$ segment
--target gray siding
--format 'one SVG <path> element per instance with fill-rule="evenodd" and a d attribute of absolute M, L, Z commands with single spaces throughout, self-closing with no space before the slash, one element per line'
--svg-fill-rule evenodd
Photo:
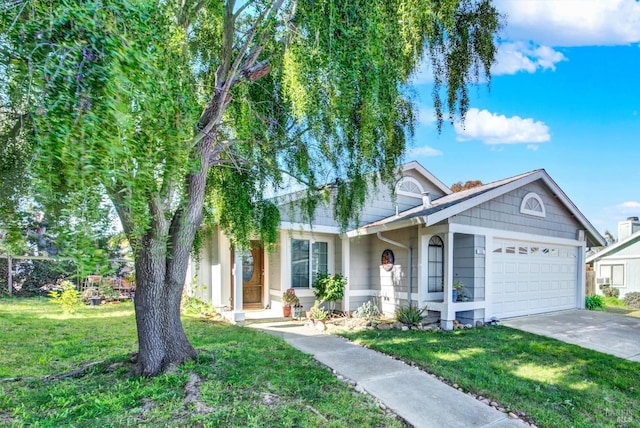
<path fill-rule="evenodd" d="M 485 296 L 485 259 L 483 254 L 476 254 L 475 248 L 484 248 L 485 244 L 485 240 L 483 236 L 479 236 L 455 233 L 454 236 L 454 249 L 453 272 L 454 281 L 461 281 L 465 287 L 464 294 L 473 300 L 484 300 Z"/>
<path fill-rule="evenodd" d="M 397 195 L 394 199 L 392 196 L 392 189 L 388 186 L 379 182 L 377 186 L 370 185 L 367 194 L 363 207 L 360 213 L 357 226 L 361 226 L 394 215 L 396 211 L 401 212 L 422 204 L 422 199 L 403 195 Z M 328 226 L 339 227 L 333 216 L 333 206 L 326 206 L 321 204 L 316 211 L 312 224 L 319 226 Z M 421 185 L 425 192 L 429 192 L 432 199 L 437 199 L 445 194 L 430 181 L 414 170 L 404 171 L 402 177 L 411 177 L 417 180 Z M 283 203 L 279 208 L 282 221 L 294 223 L 304 223 L 304 217 L 301 213 L 296 203 Z"/>
<path fill-rule="evenodd" d="M 577 239 L 577 233 L 581 226 L 577 220 L 572 218 L 571 214 L 550 192 L 542 182 L 537 181 L 468 210 L 450 219 L 451 223 L 461 224 L 541 235 L 573 239 Z M 520 213 L 520 207 L 523 197 L 530 192 L 536 192 L 543 201 L 546 212 L 546 218 L 537 217 Z"/>
<path fill-rule="evenodd" d="M 640 241 L 630 245 L 629 246 L 618 251 L 614 250 L 612 255 L 610 256 L 606 256 L 604 259 L 611 257 L 637 256 L 640 256 Z"/>
<path fill-rule="evenodd" d="M 350 242 L 350 271 L 348 274 L 349 285 L 351 290 L 379 290 L 379 283 L 375 286 L 371 283 L 370 276 L 372 262 L 371 249 L 373 236 L 362 236 L 360 237 L 352 238 Z"/>

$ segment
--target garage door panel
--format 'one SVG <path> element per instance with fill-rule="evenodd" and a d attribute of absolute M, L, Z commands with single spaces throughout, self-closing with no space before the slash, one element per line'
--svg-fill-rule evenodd
<path fill-rule="evenodd" d="M 506 240 L 495 240 L 496 248 L 501 246 L 500 251 L 494 251 L 493 256 L 492 307 L 494 315 L 500 318 L 575 308 L 577 304 L 577 285 L 578 281 L 577 268 L 577 248 L 539 243 L 531 243 Z"/>

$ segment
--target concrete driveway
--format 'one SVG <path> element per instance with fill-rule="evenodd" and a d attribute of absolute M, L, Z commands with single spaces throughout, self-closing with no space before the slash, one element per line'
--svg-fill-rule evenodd
<path fill-rule="evenodd" d="M 557 339 L 562 341 L 634 361 L 640 362 L 640 318 L 629 317 L 621 315 L 597 311 L 579 310 L 571 310 L 546 314 L 514 318 L 500 321 L 502 325 Z"/>

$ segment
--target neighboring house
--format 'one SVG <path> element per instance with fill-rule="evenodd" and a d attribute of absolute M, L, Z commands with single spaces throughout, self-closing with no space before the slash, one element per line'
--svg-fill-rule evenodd
<path fill-rule="evenodd" d="M 283 291 L 293 287 L 306 309 L 315 301 L 311 286 L 315 272 L 341 273 L 349 279 L 341 309 L 352 311 L 371 299 L 386 313 L 392 314 L 397 307 L 412 303 L 439 312 L 443 328 L 452 328 L 453 321 L 470 322 L 584 307 L 585 247 L 605 245 L 602 237 L 544 170 L 538 170 L 453 194 L 450 189 L 417 162 L 410 162 L 402 166 L 393 197 L 391 189 L 382 185 L 369 193 L 358 227 L 341 234 L 328 206 L 319 208 L 312 225 L 302 222 L 296 208 L 296 193 L 281 200 L 281 229 L 279 241 L 272 252 L 264 251 L 258 242 L 241 253 L 230 248 L 230 241 L 217 229 L 203 248 L 199 265 L 192 264 L 192 272 L 200 286 L 190 286 L 201 297 L 219 307 L 229 306 L 236 321 L 244 320 L 243 310 L 252 308 L 279 307 Z M 453 283 L 457 281 L 464 283 L 467 301 L 452 302 Z"/>
<path fill-rule="evenodd" d="M 586 263 L 594 268 L 596 279 L 596 294 L 602 294 L 599 285 L 607 284 L 620 290 L 620 298 L 631 292 L 640 292 L 640 222 L 637 217 L 631 217 L 624 221 L 620 222 L 618 226 L 618 242 L 615 243 L 588 257 Z"/>

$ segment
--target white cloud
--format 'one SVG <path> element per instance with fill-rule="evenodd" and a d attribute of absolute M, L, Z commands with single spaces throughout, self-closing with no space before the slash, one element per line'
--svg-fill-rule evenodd
<path fill-rule="evenodd" d="M 426 56 L 421 62 L 418 68 L 410 79 L 412 83 L 417 85 L 424 84 L 430 84 L 434 82 L 433 74 L 433 70 L 430 59 Z"/>
<path fill-rule="evenodd" d="M 407 155 L 409 158 L 413 158 L 421 156 L 428 157 L 440 156 L 444 153 L 441 151 L 428 146 L 422 146 L 420 147 L 416 147 L 412 148 L 407 151 Z"/>
<path fill-rule="evenodd" d="M 507 16 L 506 37 L 511 40 L 532 40 L 550 46 L 567 46 L 622 45 L 640 42 L 640 2 L 633 0 L 572 0 L 548 1 L 495 0 L 496 7 Z"/>
<path fill-rule="evenodd" d="M 419 106 L 418 111 L 418 123 L 424 125 L 430 125 L 436 122 L 437 118 L 436 115 L 435 108 L 431 107 Z"/>
<path fill-rule="evenodd" d="M 555 71 L 555 64 L 568 59 L 562 53 L 557 51 L 550 47 L 521 42 L 509 42 L 500 44 L 496 58 L 496 62 L 492 68 L 492 75 L 510 74 L 514 74 L 520 71 L 524 71 L 532 73 L 539 69 L 545 70 L 550 69 Z"/>
<path fill-rule="evenodd" d="M 537 151 L 539 149 L 539 145 L 537 144 L 528 144 L 527 147 L 527 149 L 533 151 Z"/>
<path fill-rule="evenodd" d="M 466 113 L 464 124 L 460 122 L 455 122 L 454 127 L 458 141 L 475 140 L 480 140 L 487 144 L 507 144 L 530 143 L 542 143 L 550 140 L 549 127 L 540 121 L 535 121 L 530 118 L 523 119 L 518 116 L 507 117 L 503 115 L 494 114 L 486 110 L 480 110 L 476 108 L 472 108 Z"/>
<path fill-rule="evenodd" d="M 617 205 L 617 209 L 622 213 L 636 213 L 640 212 L 640 202 L 634 201 L 628 201 L 621 204 Z"/>

